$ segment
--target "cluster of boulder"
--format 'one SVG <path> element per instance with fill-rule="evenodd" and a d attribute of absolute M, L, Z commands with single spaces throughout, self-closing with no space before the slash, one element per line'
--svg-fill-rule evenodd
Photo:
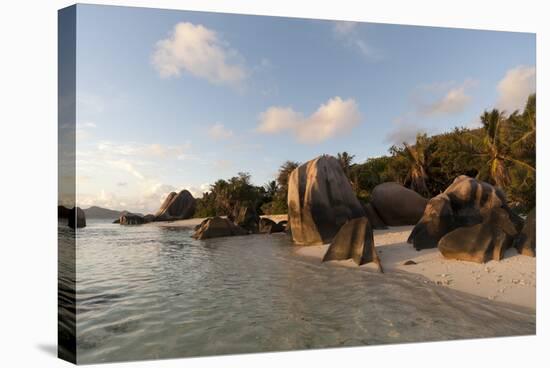
<path fill-rule="evenodd" d="M 499 189 L 489 184 L 467 176 L 459 176 L 454 181 L 444 192 L 432 198 L 427 204 L 421 219 L 414 228 L 408 240 L 418 250 L 437 247 L 444 257 L 481 263 L 491 260 L 500 260 L 506 250 L 512 246 L 516 247 L 519 253 L 529 255 L 535 255 L 535 211 L 531 211 L 525 222 L 508 207 L 504 193 Z"/>
<path fill-rule="evenodd" d="M 205 219 L 200 224 L 196 226 L 194 234 L 191 236 L 197 239 L 204 239 L 220 237 L 256 234 L 260 233 L 269 234 L 284 232 L 287 230 L 287 221 L 282 221 L 278 223 L 268 218 L 261 218 L 253 207 L 236 205 L 230 215 L 226 219 L 219 216 Z"/>
<path fill-rule="evenodd" d="M 61 205 L 58 205 L 58 219 L 68 219 L 67 225 L 73 229 L 86 227 L 86 219 L 84 211 L 79 207 L 74 207 L 71 209 Z"/>
<path fill-rule="evenodd" d="M 371 222 L 365 210 L 355 195 L 350 183 L 337 159 L 331 156 L 324 155 L 298 166 L 289 176 L 288 203 L 288 211 L 289 221 L 293 242 L 299 245 L 317 245 L 331 243 L 323 261 L 351 259 L 360 265 L 371 262 L 375 262 L 380 266 L 379 258 L 375 249 Z"/>
<path fill-rule="evenodd" d="M 364 206 L 359 202 L 338 160 L 328 155 L 324 155 L 305 163 L 294 170 L 289 177 L 288 206 L 289 223 L 293 242 L 298 245 L 317 245 L 331 243 L 323 261 L 351 259 L 359 265 L 371 262 L 377 263 L 382 271 L 374 243 L 372 230 L 392 226 L 415 225 L 408 240 L 417 250 L 438 247 L 444 257 L 479 262 L 485 262 L 491 259 L 500 260 L 507 248 L 513 246 L 522 254 L 535 256 L 535 210 L 531 211 L 525 222 L 508 207 L 504 193 L 491 185 L 466 176 L 460 176 L 441 194 L 429 200 L 397 183 L 392 182 L 380 184 L 372 190 L 370 202 Z"/>
<path fill-rule="evenodd" d="M 288 221 L 276 222 L 268 218 L 261 218 L 252 206 L 236 204 L 227 218 L 219 217 L 208 218 L 195 227 L 194 238 L 201 239 L 262 233 L 269 234 L 283 232 L 290 233 L 294 243 L 298 245 L 312 245 L 331 244 L 322 261 L 351 259 L 359 265 L 374 262 L 382 270 L 374 242 L 373 229 L 382 229 L 391 226 L 415 225 L 408 240 L 418 250 L 437 247 L 444 257 L 477 262 L 500 260 L 507 249 L 514 246 L 520 254 L 535 256 L 535 209 L 530 212 L 525 221 L 508 208 L 504 193 L 490 184 L 465 176 L 460 176 L 442 193 L 429 200 L 397 183 L 391 182 L 380 184 L 373 189 L 369 203 L 363 206 L 356 196 L 338 160 L 332 156 L 322 155 L 297 167 L 289 176 L 288 187 Z M 126 212 L 121 215 L 117 222 L 124 225 L 142 224 L 147 222 L 180 220 L 192 217 L 195 211 L 196 201 L 186 189 L 178 193 L 171 192 L 155 214 L 143 216 Z M 68 217 L 78 220 L 80 209 L 76 209 L 77 215 Z"/>
<path fill-rule="evenodd" d="M 123 225 L 138 225 L 158 221 L 168 221 L 181 220 L 190 218 L 194 215 L 196 206 L 196 200 L 188 190 L 183 190 L 178 193 L 172 192 L 168 195 L 157 212 L 154 214 L 142 215 L 123 211 L 118 219 L 112 222 Z"/>

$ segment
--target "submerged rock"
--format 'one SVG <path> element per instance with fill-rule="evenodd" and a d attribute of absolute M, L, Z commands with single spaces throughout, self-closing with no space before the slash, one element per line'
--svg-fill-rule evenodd
<path fill-rule="evenodd" d="M 536 208 L 533 208 L 527 216 L 524 227 L 515 239 L 513 245 L 517 250 L 519 254 L 535 257 L 536 255 Z"/>
<path fill-rule="evenodd" d="M 428 200 L 416 192 L 397 183 L 393 182 L 388 182 L 377 185 L 373 190 L 371 196 L 371 204 L 385 225 L 390 226 L 394 226 L 415 225 L 421 218 Z"/>
<path fill-rule="evenodd" d="M 214 217 L 203 220 L 199 227 L 192 236 L 193 238 L 198 239 L 206 239 L 211 238 L 231 236 L 242 235 L 247 235 L 248 231 L 239 226 L 235 224 L 230 220 L 225 218 L 218 217 Z"/>
<path fill-rule="evenodd" d="M 340 229 L 334 238 L 328 250 L 323 259 L 323 262 L 327 261 L 352 259 L 356 264 L 361 265 L 372 262 L 376 263 L 381 271 L 382 270 L 379 258 L 375 248 L 372 228 L 366 216 L 348 220 Z"/>
<path fill-rule="evenodd" d="M 267 233 L 269 234 L 283 232 L 286 230 L 286 221 L 282 221 L 278 223 L 268 218 L 261 218 L 259 222 L 259 232 L 262 233 Z"/>
<path fill-rule="evenodd" d="M 172 191 L 164 201 L 159 210 L 155 214 L 155 221 L 168 221 L 186 219 L 191 218 L 194 214 L 196 206 L 196 201 L 189 191 L 183 190 L 178 193 Z"/>
<path fill-rule="evenodd" d="M 146 221 L 144 217 L 140 215 L 127 212 L 119 217 L 119 219 L 118 223 L 122 225 L 138 225 L 146 223 Z"/>
<path fill-rule="evenodd" d="M 326 244 L 332 240 L 342 225 L 350 219 L 366 216 L 364 210 L 357 198 L 338 160 L 332 156 L 324 155 L 300 165 L 289 175 L 288 196 L 288 212 L 293 242 L 300 245 L 311 245 Z"/>

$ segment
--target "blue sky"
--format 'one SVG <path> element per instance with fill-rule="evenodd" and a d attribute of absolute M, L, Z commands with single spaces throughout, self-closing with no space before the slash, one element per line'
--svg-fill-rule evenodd
<path fill-rule="evenodd" d="M 77 174 L 80 206 L 97 205 L 143 212 L 153 212 L 167 192 L 186 188 L 198 194 L 218 178 L 228 178 L 240 171 L 249 171 L 255 184 L 262 185 L 273 178 L 279 165 L 286 160 L 306 161 L 323 153 L 335 154 L 344 150 L 356 155 L 356 161 L 385 154 L 390 146 L 412 139 L 419 130 L 432 134 L 449 130 L 456 126 L 476 126 L 482 110 L 497 107 L 510 111 L 522 106 L 527 95 L 535 90 L 535 34 L 266 17 L 105 6 L 77 5 Z"/>

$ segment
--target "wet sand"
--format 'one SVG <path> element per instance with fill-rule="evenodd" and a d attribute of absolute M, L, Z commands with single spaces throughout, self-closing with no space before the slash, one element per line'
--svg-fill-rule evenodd
<path fill-rule="evenodd" d="M 490 261 L 484 264 L 462 261 L 445 259 L 436 248 L 417 251 L 406 241 L 413 227 L 409 226 L 393 227 L 384 230 L 374 230 L 375 244 L 385 273 L 401 271 L 417 274 L 420 282 L 431 283 L 469 293 L 489 299 L 529 308 L 534 310 L 536 306 L 536 258 L 520 255 L 513 249 L 509 249 L 501 261 Z M 330 245 L 297 247 L 296 252 L 303 256 L 313 257 L 321 260 Z M 344 261 L 331 261 L 332 264 L 357 268 L 375 270 L 376 266 L 372 263 L 358 267 L 351 259 Z M 416 264 L 403 265 L 408 261 L 412 261 Z"/>

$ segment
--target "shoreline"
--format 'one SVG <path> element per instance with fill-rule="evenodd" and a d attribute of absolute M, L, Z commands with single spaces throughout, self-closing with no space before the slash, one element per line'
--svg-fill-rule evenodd
<path fill-rule="evenodd" d="M 373 231 L 376 248 L 385 273 L 402 272 L 417 275 L 420 282 L 438 285 L 499 302 L 536 310 L 536 258 L 520 255 L 513 249 L 508 249 L 501 261 L 490 261 L 484 264 L 455 260 L 445 259 L 436 248 L 417 251 L 411 245 L 406 242 L 413 226 L 399 226 L 386 229 Z M 329 246 L 329 244 L 313 246 L 294 246 L 293 252 L 299 256 L 311 258 L 321 261 Z M 152 226 L 191 228 L 201 223 L 202 218 L 191 218 L 193 219 L 151 223 Z M 351 260 L 331 261 L 326 264 L 365 270 L 377 271 L 377 267 L 374 263 L 358 266 Z M 288 219 L 286 215 L 262 215 L 277 222 Z M 403 265 L 408 261 L 412 261 L 416 264 Z"/>
<path fill-rule="evenodd" d="M 405 272 L 419 276 L 419 282 L 431 283 L 499 302 L 527 308 L 536 311 L 536 258 L 519 255 L 515 249 L 508 249 L 501 261 L 492 261 L 482 264 L 457 260 L 445 259 L 436 248 L 417 251 L 411 245 L 406 242 L 413 226 L 391 227 L 384 230 L 373 230 L 376 249 L 385 273 L 398 272 Z M 302 256 L 321 260 L 328 249 L 329 245 L 325 245 L 296 247 L 295 253 Z M 377 271 L 377 267 L 372 263 L 361 266 L 357 266 L 351 259 L 343 261 L 330 261 L 326 263 L 363 270 Z M 416 264 L 404 265 L 409 260 Z"/>

